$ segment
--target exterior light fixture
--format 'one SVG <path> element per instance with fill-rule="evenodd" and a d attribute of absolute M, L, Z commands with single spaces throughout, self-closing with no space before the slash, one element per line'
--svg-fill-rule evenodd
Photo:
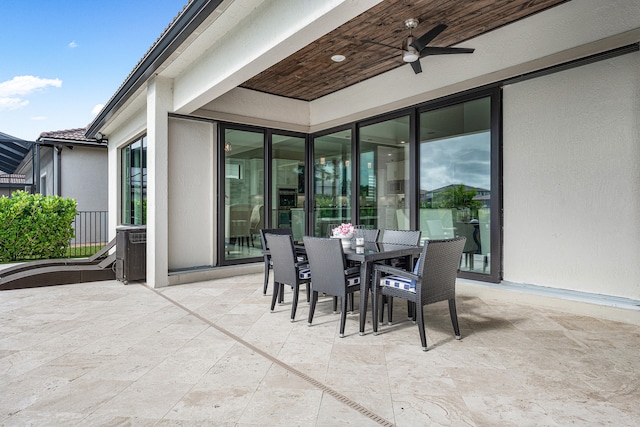
<path fill-rule="evenodd" d="M 345 160 L 345 167 L 349 167 L 350 163 L 350 162 L 349 160 Z"/>
<path fill-rule="evenodd" d="M 231 144 L 227 142 L 226 144 L 225 142 L 224 149 L 226 153 L 227 151 L 227 153 L 232 151 L 232 149 Z"/>
<path fill-rule="evenodd" d="M 326 158 L 322 157 L 320 159 L 320 164 L 324 165 L 325 163 L 325 159 Z"/>
<path fill-rule="evenodd" d="M 419 52 L 411 45 L 414 39 L 412 34 L 412 30 L 418 25 L 418 20 L 413 18 L 405 20 L 405 25 L 409 30 L 409 35 L 403 42 L 402 51 L 402 58 L 404 62 L 413 62 L 417 61 L 420 57 Z"/>
<path fill-rule="evenodd" d="M 331 60 L 335 62 L 341 62 L 345 60 L 347 58 L 343 55 L 337 54 L 331 57 Z"/>

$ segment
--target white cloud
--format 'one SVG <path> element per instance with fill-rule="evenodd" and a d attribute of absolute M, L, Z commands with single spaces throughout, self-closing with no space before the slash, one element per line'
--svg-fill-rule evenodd
<path fill-rule="evenodd" d="M 8 97 L 16 95 L 26 95 L 35 91 L 45 88 L 49 86 L 61 87 L 63 82 L 59 79 L 45 79 L 33 76 L 17 76 L 10 80 L 0 83 L 0 97 Z"/>
<path fill-rule="evenodd" d="M 48 117 L 44 116 L 34 116 L 30 118 L 30 120 L 35 121 L 44 121 L 48 119 Z"/>
<path fill-rule="evenodd" d="M 95 105 L 91 112 L 93 115 L 97 115 L 103 109 L 104 105 L 105 104 L 99 104 Z"/>
<path fill-rule="evenodd" d="M 69 48 L 73 48 L 72 49 L 77 47 L 78 45 L 75 41 L 71 41 L 68 45 Z"/>
<path fill-rule="evenodd" d="M 48 79 L 32 76 L 17 76 L 12 79 L 0 83 L 0 110 L 17 109 L 25 107 L 30 101 L 21 98 L 39 90 L 44 89 L 50 86 L 57 87 L 62 87 L 62 80 L 58 79 Z"/>
<path fill-rule="evenodd" d="M 14 110 L 19 109 L 25 107 L 29 104 L 29 100 L 23 100 L 19 98 L 4 97 L 0 97 L 0 111 L 5 110 Z"/>

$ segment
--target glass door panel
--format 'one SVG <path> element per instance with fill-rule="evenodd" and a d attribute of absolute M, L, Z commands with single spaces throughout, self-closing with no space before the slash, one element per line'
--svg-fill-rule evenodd
<path fill-rule="evenodd" d="M 351 207 L 351 135 L 351 130 L 344 130 L 327 135 L 315 137 L 313 147 L 313 194 L 314 198 L 313 211 L 313 236 L 327 237 L 330 224 L 350 223 L 352 218 Z"/>
<path fill-rule="evenodd" d="M 360 200 L 359 223 L 371 228 L 407 230 L 411 228 L 410 220 L 409 189 L 410 164 L 409 159 L 410 116 L 405 116 L 361 127 L 359 132 L 360 142 Z"/>
<path fill-rule="evenodd" d="M 420 206 L 419 220 L 423 238 L 438 239 L 462 236 L 467 238 L 460 270 L 490 273 L 490 246 L 491 154 L 491 106 L 490 99 L 488 97 L 422 113 L 420 117 Z"/>
<path fill-rule="evenodd" d="M 305 151 L 305 138 L 299 137 L 273 134 L 272 139 L 272 155 L 271 228 L 291 228 L 295 241 L 301 241 L 305 233 Z"/>
<path fill-rule="evenodd" d="M 232 129 L 225 129 L 223 137 L 224 151 L 224 217 L 225 237 L 224 260 L 235 260 L 258 257 L 262 255 L 259 233 L 259 229 L 263 227 L 260 222 L 260 209 L 264 210 L 264 133 Z"/>

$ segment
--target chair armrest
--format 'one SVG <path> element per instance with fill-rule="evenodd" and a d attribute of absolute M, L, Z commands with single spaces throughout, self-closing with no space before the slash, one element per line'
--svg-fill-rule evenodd
<path fill-rule="evenodd" d="M 295 262 L 295 264 L 294 264 L 296 268 L 309 268 L 309 265 L 308 260 L 304 260 L 304 261 Z"/>
<path fill-rule="evenodd" d="M 360 274 L 360 267 L 356 266 L 357 267 L 351 267 L 346 269 L 344 272 L 345 275 L 348 276 L 359 274 Z"/>
<path fill-rule="evenodd" d="M 395 275 L 404 277 L 409 278 L 415 280 L 419 280 L 419 277 L 411 272 L 400 268 L 398 268 L 383 264 L 374 263 L 373 268 L 373 272 L 378 275 L 381 273 L 386 273 L 390 275 Z"/>

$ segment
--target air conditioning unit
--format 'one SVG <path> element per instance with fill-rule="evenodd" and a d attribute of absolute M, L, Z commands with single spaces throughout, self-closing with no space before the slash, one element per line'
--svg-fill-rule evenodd
<path fill-rule="evenodd" d="M 146 226 L 125 226 L 116 228 L 116 258 L 115 265 L 116 279 L 122 282 L 126 285 L 131 281 L 142 281 L 146 280 Z"/>

